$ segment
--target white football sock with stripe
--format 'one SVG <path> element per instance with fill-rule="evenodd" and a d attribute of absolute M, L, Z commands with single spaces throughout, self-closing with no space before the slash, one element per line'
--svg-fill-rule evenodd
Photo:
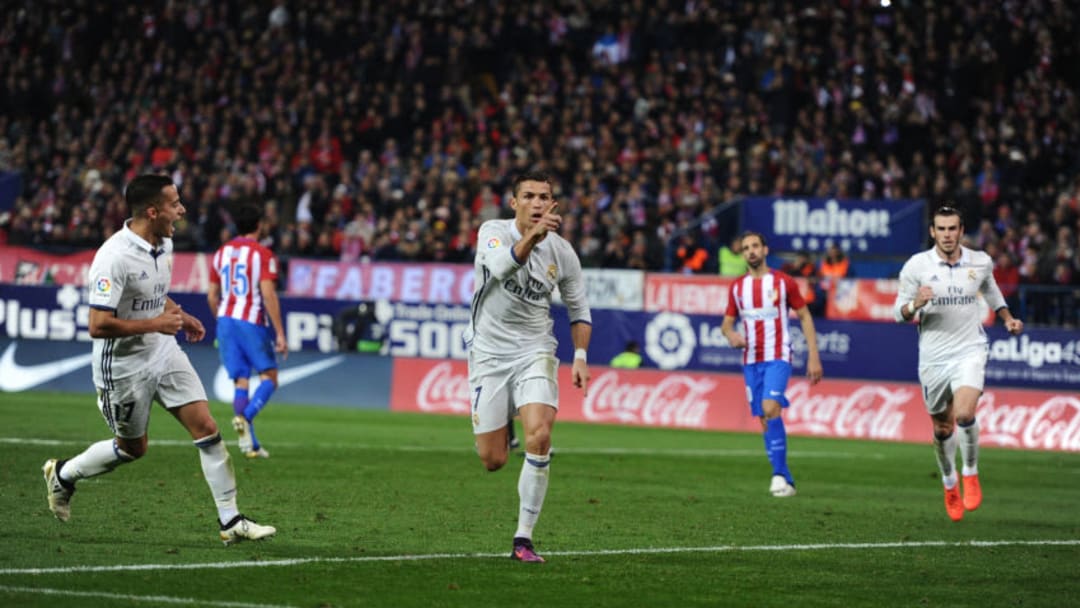
<path fill-rule="evenodd" d="M 193 443 L 199 450 L 201 464 L 204 476 L 209 486 L 217 507 L 219 520 L 224 523 L 229 521 L 238 514 L 236 498 L 236 480 L 230 457 L 221 436 L 218 434 L 197 440 Z"/>
<path fill-rule="evenodd" d="M 518 527 L 514 538 L 532 538 L 532 533 L 541 511 L 546 494 L 549 478 L 550 453 L 542 456 L 526 453 L 524 462 L 519 479 L 518 489 L 520 501 Z"/>
<path fill-rule="evenodd" d="M 61 468 L 59 475 L 62 481 L 73 483 L 78 480 L 89 478 L 109 472 L 124 463 L 131 462 L 135 459 L 117 446 L 115 439 L 99 441 L 93 444 L 81 453 L 65 462 Z"/>

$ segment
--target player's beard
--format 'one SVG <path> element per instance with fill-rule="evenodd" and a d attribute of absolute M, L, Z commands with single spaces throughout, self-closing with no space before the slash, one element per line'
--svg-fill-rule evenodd
<path fill-rule="evenodd" d="M 947 246 L 939 243 L 937 247 L 940 253 L 946 258 L 951 258 L 956 255 L 959 247 L 958 243 L 954 243 Z"/>

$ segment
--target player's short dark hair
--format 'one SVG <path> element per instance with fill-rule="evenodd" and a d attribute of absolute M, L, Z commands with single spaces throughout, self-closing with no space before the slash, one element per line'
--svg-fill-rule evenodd
<path fill-rule="evenodd" d="M 550 174 L 544 171 L 538 170 L 529 170 L 518 175 L 512 182 L 512 192 L 515 199 L 518 195 L 519 186 L 526 181 L 546 182 L 554 191 L 554 186 Z"/>
<path fill-rule="evenodd" d="M 754 236 L 758 237 L 763 247 L 768 245 L 765 236 L 761 233 L 756 231 L 750 230 L 746 230 L 740 234 L 739 239 L 740 246 L 742 246 L 742 241 L 748 237 Z"/>
<path fill-rule="evenodd" d="M 161 202 L 163 189 L 174 184 L 168 176 L 153 174 L 143 174 L 132 179 L 127 186 L 125 193 L 125 201 L 133 217 L 145 213 L 146 209 Z"/>
<path fill-rule="evenodd" d="M 935 208 L 934 216 L 953 216 L 962 217 L 960 212 L 956 208 L 949 205 L 943 205 Z"/>
<path fill-rule="evenodd" d="M 234 223 L 238 234 L 243 235 L 254 233 L 258 230 L 259 223 L 263 217 L 263 213 L 262 209 L 253 203 L 247 203 L 239 206 L 232 214 Z"/>
<path fill-rule="evenodd" d="M 940 217 L 958 217 L 959 219 L 961 230 L 964 225 L 963 216 L 957 208 L 949 205 L 941 205 L 934 210 L 931 222 L 933 225 L 933 218 Z"/>

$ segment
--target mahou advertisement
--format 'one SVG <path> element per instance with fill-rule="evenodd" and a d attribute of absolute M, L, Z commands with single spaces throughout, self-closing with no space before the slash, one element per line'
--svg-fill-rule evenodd
<path fill-rule="evenodd" d="M 617 370 L 595 366 L 587 395 L 573 387 L 570 366 L 560 366 L 560 420 L 566 421 L 759 433 L 761 425 L 749 414 L 741 375 L 703 372 L 666 372 L 655 370 Z M 795 435 L 915 442 L 928 442 L 933 432 L 916 384 L 825 379 L 814 387 L 804 380 L 794 378 L 786 392 L 791 405 L 784 415 L 788 431 Z M 1045 391 L 988 388 L 980 401 L 978 412 L 982 446 L 1080 452 L 1080 398 Z M 399 358 L 394 360 L 391 410 L 466 415 L 472 406 L 465 361 Z"/>

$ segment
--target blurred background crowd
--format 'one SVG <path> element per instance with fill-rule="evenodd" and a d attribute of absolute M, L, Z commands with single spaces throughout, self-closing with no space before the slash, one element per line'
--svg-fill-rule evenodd
<path fill-rule="evenodd" d="M 509 181 L 524 168 L 542 167 L 557 176 L 563 235 L 576 245 L 584 265 L 718 274 L 732 228 L 714 213 L 720 205 L 748 194 L 881 199 L 920 198 L 961 208 L 972 246 L 989 250 L 998 263 L 1002 288 L 1014 294 L 1018 284 L 1080 285 L 1080 10 L 1075 3 L 1049 0 L 744 2 L 715 0 L 388 0 L 328 1 L 316 7 L 299 1 L 169 0 L 139 3 L 8 1 L 0 18 L 0 171 L 21 171 L 24 188 L 13 209 L 0 215 L 0 243 L 64 250 L 96 247 L 127 218 L 121 186 L 139 172 L 166 172 L 180 185 L 187 213 L 175 236 L 179 250 L 213 251 L 231 232 L 230 207 L 243 199 L 264 202 L 272 227 L 268 241 L 283 257 L 470 262 L 479 223 L 508 213 Z M 812 278 L 839 270 L 835 259 L 792 258 L 790 269 Z"/>

